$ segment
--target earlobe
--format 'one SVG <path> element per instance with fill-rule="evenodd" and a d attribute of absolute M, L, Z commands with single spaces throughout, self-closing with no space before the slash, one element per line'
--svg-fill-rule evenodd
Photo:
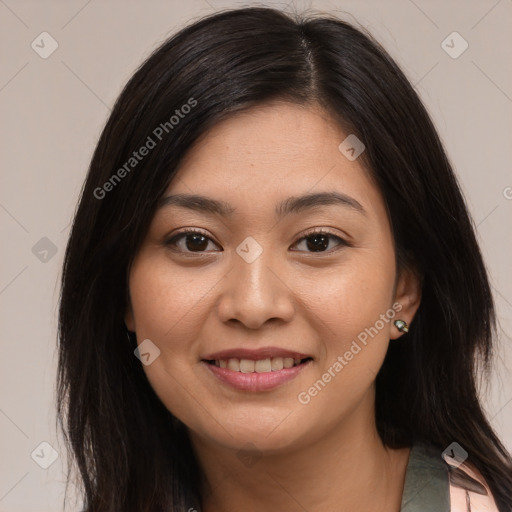
<path fill-rule="evenodd" d="M 402 269 L 398 278 L 394 299 L 395 303 L 400 304 L 401 308 L 397 315 L 396 319 L 391 330 L 390 339 L 396 339 L 400 337 L 411 329 L 411 324 L 421 302 L 422 281 L 422 277 L 414 268 L 408 267 Z"/>
<path fill-rule="evenodd" d="M 136 331 L 135 326 L 134 317 L 131 305 L 129 301 L 128 302 L 126 308 L 125 315 L 124 319 L 127 330 L 131 332 L 135 332 Z"/>
<path fill-rule="evenodd" d="M 133 310 L 131 302 L 129 287 L 130 277 L 131 263 L 126 270 L 126 284 L 127 282 L 125 298 L 126 306 L 124 318 L 125 324 L 128 331 L 132 332 L 136 332 Z"/>

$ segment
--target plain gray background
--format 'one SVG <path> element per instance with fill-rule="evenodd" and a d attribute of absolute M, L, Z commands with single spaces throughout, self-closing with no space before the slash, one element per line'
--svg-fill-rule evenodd
<path fill-rule="evenodd" d="M 1 71 L 0 78 L 2 181 L 0 192 L 0 217 L 3 244 L 0 278 L 1 327 L 2 337 L 0 416 L 0 512 L 61 511 L 65 478 L 65 451 L 55 426 L 56 318 L 60 271 L 70 223 L 93 149 L 117 95 L 138 65 L 167 37 L 196 18 L 224 8 L 251 5 L 267 5 L 285 9 L 290 2 L 243 2 L 212 0 L 144 1 L 82 0 L 78 1 L 0 0 Z M 482 388 L 485 409 L 507 448 L 512 451 L 512 281 L 511 277 L 512 163 L 512 76 L 510 64 L 512 0 L 477 0 L 445 1 L 411 0 L 382 1 L 370 0 L 348 1 L 294 1 L 297 11 L 309 8 L 336 14 L 339 18 L 365 26 L 387 49 L 409 77 L 432 116 L 459 177 L 471 211 L 492 281 L 500 324 L 500 344 L 490 388 Z M 59 457 L 45 470 L 34 461 L 50 461 L 51 448 L 40 443 L 48 442 Z M 79 504 L 71 504 L 68 510 L 79 510 Z"/>

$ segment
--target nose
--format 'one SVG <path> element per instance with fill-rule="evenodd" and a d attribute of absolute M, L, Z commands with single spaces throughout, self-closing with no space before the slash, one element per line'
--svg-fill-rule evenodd
<path fill-rule="evenodd" d="M 268 251 L 264 251 L 261 255 L 253 261 L 249 263 L 237 254 L 234 255 L 231 269 L 222 282 L 220 296 L 217 307 L 218 318 L 223 322 L 239 322 L 251 329 L 257 329 L 270 320 L 286 322 L 290 321 L 294 313 L 294 306 L 292 286 L 289 276 L 285 276 L 282 268 L 275 264 L 275 259 L 265 256 Z"/>

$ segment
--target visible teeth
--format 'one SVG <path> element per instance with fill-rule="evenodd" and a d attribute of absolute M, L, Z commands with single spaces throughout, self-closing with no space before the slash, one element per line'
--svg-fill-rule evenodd
<path fill-rule="evenodd" d="M 230 358 L 226 360 L 215 360 L 214 365 L 221 368 L 226 368 L 233 371 L 238 371 L 244 373 L 265 373 L 273 371 L 279 371 L 285 368 L 290 368 L 301 363 L 301 359 L 288 357 L 284 358 L 280 357 L 275 357 L 255 361 L 247 359 Z"/>
<path fill-rule="evenodd" d="M 274 371 L 278 371 L 283 369 L 283 358 L 281 357 L 271 358 L 271 370 Z"/>
<path fill-rule="evenodd" d="M 240 362 L 240 371 L 243 373 L 250 373 L 254 372 L 255 368 L 255 361 L 253 360 L 241 359 Z"/>
<path fill-rule="evenodd" d="M 236 358 L 230 358 L 227 363 L 227 368 L 230 370 L 236 371 L 240 371 L 240 360 Z"/>
<path fill-rule="evenodd" d="M 259 360 L 255 362 L 255 371 L 259 373 L 269 372 L 272 370 L 271 365 L 271 359 L 269 358 L 264 360 Z"/>
<path fill-rule="evenodd" d="M 284 368 L 290 368 L 294 366 L 294 359 L 292 358 L 284 358 L 283 361 Z"/>

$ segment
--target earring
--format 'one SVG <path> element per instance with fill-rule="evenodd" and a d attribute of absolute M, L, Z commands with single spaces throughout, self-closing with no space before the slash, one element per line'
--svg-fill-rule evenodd
<path fill-rule="evenodd" d="M 396 320 L 395 319 L 394 324 L 400 332 L 404 332 L 407 333 L 409 329 L 408 330 L 408 325 L 405 321 L 401 320 Z"/>

